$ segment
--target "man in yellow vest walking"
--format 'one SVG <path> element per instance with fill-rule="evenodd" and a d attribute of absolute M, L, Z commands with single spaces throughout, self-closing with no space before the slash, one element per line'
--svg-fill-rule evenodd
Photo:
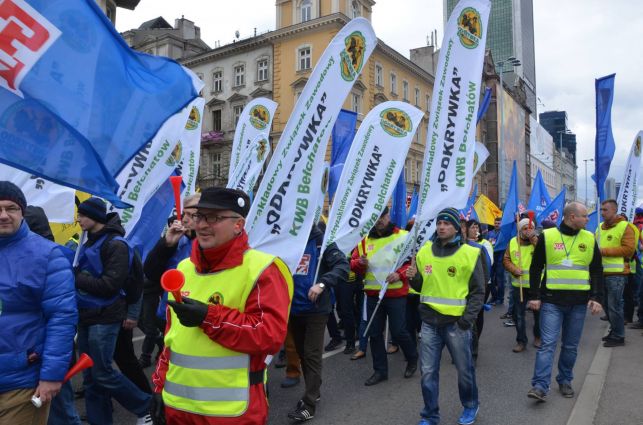
<path fill-rule="evenodd" d="M 438 400 L 439 396 L 439 375 L 441 354 L 445 344 L 450 353 L 458 373 L 458 385 L 460 400 L 464 408 L 458 424 L 474 424 L 478 412 L 479 404 L 472 350 L 472 328 L 484 301 L 485 276 L 481 249 L 467 244 L 460 234 L 459 211 L 453 208 L 445 208 L 437 216 L 437 229 L 432 241 L 426 243 L 417 254 L 416 259 L 407 270 L 407 275 L 413 288 L 420 293 L 420 314 L 422 319 L 421 338 L 421 363 L 422 371 L 421 386 L 425 406 L 421 413 L 422 418 L 418 425 L 437 425 L 440 420 Z"/>
<path fill-rule="evenodd" d="M 605 285 L 605 308 L 610 325 L 610 332 L 604 339 L 604 347 L 624 346 L 625 342 L 624 336 L 624 309 L 623 294 L 630 270 L 629 260 L 633 256 L 636 246 L 636 238 L 634 230 L 628 226 L 627 220 L 617 213 L 618 206 L 616 200 L 611 199 L 601 202 L 601 215 L 603 220 L 596 232 L 596 238 L 601 251 Z"/>
<path fill-rule="evenodd" d="M 593 314 L 598 314 L 601 310 L 600 300 L 603 278 L 600 252 L 592 234 L 584 229 L 588 221 L 587 207 L 579 203 L 573 202 L 564 207 L 563 220 L 559 228 L 550 228 L 543 231 L 536 246 L 529 271 L 530 285 L 528 308 L 541 312 L 540 319 L 542 344 L 537 353 L 532 381 L 532 389 L 528 392 L 527 397 L 544 402 L 550 387 L 552 367 L 558 339 L 562 328 L 562 339 L 556 380 L 559 385 L 559 391 L 563 397 L 570 398 L 574 396 L 572 385 L 574 367 L 587 309 Z"/>
<path fill-rule="evenodd" d="M 529 289 L 529 271 L 534 251 L 538 238 L 534 230 L 534 223 L 530 223 L 529 218 L 523 218 L 518 224 L 519 236 L 512 238 L 503 257 L 503 264 L 505 269 L 511 273 L 511 283 L 514 289 L 512 292 L 513 300 L 513 319 L 516 325 L 517 336 L 516 340 L 517 344 L 512 351 L 516 353 L 524 352 L 528 341 L 526 330 L 526 307 L 528 298 L 527 293 Z M 534 346 L 539 348 L 541 343 L 539 319 L 539 313 L 535 310 L 534 319 Z"/>
<path fill-rule="evenodd" d="M 263 425 L 267 422 L 268 406 L 265 390 L 266 357 L 277 352 L 285 339 L 293 284 L 292 278 L 286 266 L 279 258 L 250 248 L 244 226 L 250 203 L 248 196 L 240 191 L 223 188 L 204 189 L 193 216 L 196 234 L 190 258 L 181 261 L 177 267 L 185 276 L 185 284 L 182 289 L 183 302 L 179 303 L 169 294 L 165 347 L 153 377 L 155 395 L 152 410 L 154 423 L 225 425 Z"/>

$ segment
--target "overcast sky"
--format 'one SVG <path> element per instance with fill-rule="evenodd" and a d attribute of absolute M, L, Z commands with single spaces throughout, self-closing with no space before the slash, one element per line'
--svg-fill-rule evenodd
<path fill-rule="evenodd" d="M 549 110 L 567 110 L 570 130 L 577 135 L 578 195 L 584 198 L 585 188 L 584 159 L 594 157 L 595 119 L 595 102 L 594 79 L 616 72 L 615 98 L 612 113 L 613 132 L 617 147 L 610 173 L 617 181 L 622 180 L 625 162 L 635 135 L 643 128 L 643 49 L 640 44 L 643 33 L 643 16 L 635 6 L 639 3 L 629 0 L 534 0 L 537 95 L 542 100 L 538 112 Z M 223 45 L 232 41 L 237 29 L 243 38 L 252 36 L 255 27 L 259 33 L 275 29 L 275 0 L 142 0 L 134 12 L 119 8 L 117 15 L 117 30 L 122 31 L 138 27 L 144 21 L 162 16 L 171 24 L 183 15 L 201 28 L 202 38 L 211 48 L 218 40 Z M 442 0 L 378 0 L 373 9 L 373 26 L 378 37 L 408 57 L 409 49 L 426 45 L 427 35 L 436 28 L 441 43 L 443 33 L 443 19 Z M 593 163 L 588 163 L 588 175 L 593 173 Z"/>

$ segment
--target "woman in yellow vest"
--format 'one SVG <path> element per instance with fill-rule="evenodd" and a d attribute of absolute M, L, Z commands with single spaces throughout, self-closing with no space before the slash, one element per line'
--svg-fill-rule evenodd
<path fill-rule="evenodd" d="M 182 289 L 183 303 L 175 302 L 173 295 L 169 294 L 165 347 L 153 376 L 154 392 L 152 412 L 155 424 L 166 419 L 167 424 L 262 425 L 267 423 L 268 407 L 264 384 L 266 376 L 266 357 L 277 352 L 285 339 L 293 284 L 292 277 L 284 263 L 276 257 L 250 248 L 244 227 L 250 204 L 247 194 L 236 190 L 221 188 L 210 188 L 203 191 L 194 216 L 196 236 L 190 258 L 183 260 L 178 266 L 185 276 L 185 284 Z"/>
<path fill-rule="evenodd" d="M 596 232 L 596 237 L 601 251 L 605 286 L 604 306 L 610 325 L 610 332 L 604 339 L 604 346 L 609 347 L 623 346 L 625 342 L 624 337 L 624 309 L 623 294 L 630 270 L 629 259 L 633 256 L 636 245 L 635 233 L 628 225 L 628 221 L 618 214 L 616 201 L 611 199 L 601 202 L 601 215 L 603 220 Z"/>
<path fill-rule="evenodd" d="M 530 223 L 530 219 L 526 218 L 518 222 L 519 236 L 512 238 L 505 252 L 503 259 L 504 268 L 511 273 L 511 278 L 513 302 L 513 319 L 516 325 L 517 336 L 516 339 L 517 344 L 512 351 L 518 353 L 525 351 L 528 341 L 526 331 L 526 306 L 528 298 L 529 282 L 529 270 L 533 256 L 533 252 L 539 238 L 534 231 L 534 223 Z M 534 346 L 540 348 L 540 335 L 539 314 L 536 310 L 534 313 Z"/>
<path fill-rule="evenodd" d="M 474 247 L 467 244 L 460 234 L 460 222 L 458 209 L 446 208 L 438 213 L 436 232 L 431 241 L 422 246 L 416 256 L 416 264 L 412 263 L 406 272 L 412 287 L 421 293 L 420 315 L 423 321 L 421 331 L 421 353 L 422 375 L 421 384 L 424 404 L 419 425 L 439 424 L 440 418 L 438 401 L 440 360 L 444 345 L 449 350 L 458 374 L 458 385 L 460 400 L 464 408 L 458 423 L 464 425 L 474 423 L 478 412 L 479 402 L 472 352 L 472 327 L 483 304 L 485 277 L 481 248 Z"/>

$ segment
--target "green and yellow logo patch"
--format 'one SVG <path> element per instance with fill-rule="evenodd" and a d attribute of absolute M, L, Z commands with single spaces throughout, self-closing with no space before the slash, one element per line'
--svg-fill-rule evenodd
<path fill-rule="evenodd" d="M 217 305 L 224 305 L 224 299 L 223 295 L 219 292 L 215 292 L 215 293 L 211 295 L 208 299 L 208 303 L 210 304 Z"/>
<path fill-rule="evenodd" d="M 396 137 L 405 137 L 412 130 L 413 126 L 410 118 L 408 114 L 401 110 L 396 108 L 388 108 L 380 113 L 380 123 L 385 132 L 390 135 Z"/>
<path fill-rule="evenodd" d="M 447 274 L 451 277 L 454 277 L 456 274 L 457 270 L 454 266 L 450 266 L 447 270 Z"/>
<path fill-rule="evenodd" d="M 263 139 L 258 142 L 257 153 L 257 160 L 258 162 L 262 161 L 266 154 L 267 150 L 267 140 Z"/>
<path fill-rule="evenodd" d="M 181 159 L 182 155 L 182 145 L 180 141 L 179 141 L 166 161 L 166 165 L 170 167 L 174 167 L 178 165 Z"/>
<path fill-rule="evenodd" d="M 263 130 L 267 127 L 270 120 L 270 114 L 268 110 L 265 106 L 261 105 L 255 105 L 250 111 L 250 122 L 252 126 L 259 130 Z"/>
<path fill-rule="evenodd" d="M 457 21 L 457 34 L 460 41 L 465 48 L 474 49 L 478 46 L 482 37 L 482 30 L 483 32 L 482 24 L 479 12 L 475 9 L 467 6 L 461 13 Z"/>
<path fill-rule="evenodd" d="M 366 43 L 365 38 L 360 31 L 355 31 L 345 39 L 345 50 L 340 53 L 341 61 L 340 66 L 342 78 L 346 81 L 354 81 L 357 76 L 361 71 L 364 61 L 364 55 Z"/>
<path fill-rule="evenodd" d="M 198 127 L 200 123 L 201 119 L 201 114 L 197 107 L 193 106 L 190 112 L 185 128 L 188 130 L 196 130 Z"/>

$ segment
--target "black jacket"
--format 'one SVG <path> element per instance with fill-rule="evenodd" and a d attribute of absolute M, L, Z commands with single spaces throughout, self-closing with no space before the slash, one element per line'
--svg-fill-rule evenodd
<path fill-rule="evenodd" d="M 75 269 L 76 287 L 98 297 L 110 298 L 118 294 L 124 285 L 129 274 L 129 257 L 128 248 L 122 241 L 110 240 L 101 247 L 101 258 L 103 266 L 103 273 L 98 279 L 87 273 Z M 83 325 L 104 324 L 120 322 L 126 318 L 127 306 L 125 298 L 121 297 L 107 307 L 95 309 L 79 309 L 79 323 Z M 124 236 L 125 232 L 121 224 L 120 219 L 117 213 L 110 213 L 105 227 L 98 232 L 88 235 L 87 247 L 91 246 L 99 240 L 104 235 Z"/>
<path fill-rule="evenodd" d="M 546 265 L 546 252 L 544 234 L 541 234 L 533 254 L 532 262 L 530 268 L 530 284 L 529 299 L 534 300 L 540 300 L 548 303 L 566 306 L 573 305 L 586 304 L 590 299 L 601 303 L 603 287 L 603 276 L 602 257 L 599 248 L 595 241 L 593 258 L 589 266 L 590 278 L 590 291 L 566 290 L 552 290 L 547 288 L 546 281 L 546 270 L 541 282 L 540 278 Z M 579 230 L 572 229 L 563 222 L 559 228 L 561 233 L 572 236 L 578 234 Z"/>
<path fill-rule="evenodd" d="M 430 325 L 437 326 L 441 326 L 456 322 L 460 328 L 467 329 L 471 328 L 483 306 L 485 291 L 485 271 L 484 260 L 481 252 L 469 281 L 469 292 L 466 299 L 466 307 L 462 316 L 456 316 L 444 315 L 436 311 L 426 304 L 420 303 L 419 310 L 422 321 Z M 432 252 L 435 257 L 444 257 L 453 255 L 461 246 L 461 240 L 457 240 L 443 245 L 438 241 L 434 242 L 432 246 Z M 418 292 L 421 292 L 423 280 L 419 270 L 416 275 L 409 283 L 412 288 Z"/>
<path fill-rule="evenodd" d="M 51 228 L 49 224 L 48 219 L 43 208 L 37 206 L 29 205 L 24 212 L 24 218 L 28 225 L 30 230 L 35 233 L 55 243 L 55 240 Z"/>

